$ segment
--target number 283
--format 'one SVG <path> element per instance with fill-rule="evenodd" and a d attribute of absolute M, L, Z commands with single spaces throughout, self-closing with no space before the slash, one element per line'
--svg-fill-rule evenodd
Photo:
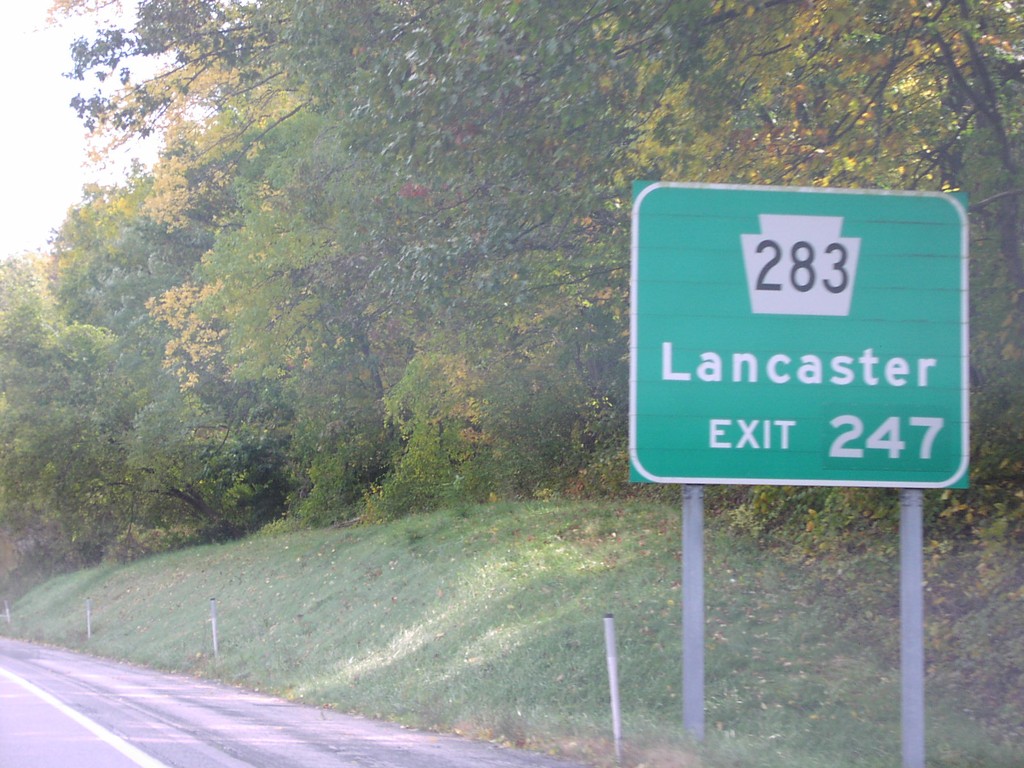
<path fill-rule="evenodd" d="M 824 269 L 821 283 L 828 292 L 835 294 L 842 293 L 849 286 L 849 275 L 846 268 L 848 256 L 846 248 L 840 243 L 831 243 L 824 250 L 824 267 L 820 267 L 814 246 L 806 241 L 796 241 L 789 250 L 787 263 L 783 263 L 785 254 L 779 243 L 770 239 L 764 239 L 756 247 L 757 254 L 768 253 L 770 258 L 757 275 L 756 291 L 783 291 L 783 279 L 797 291 L 803 293 L 812 290 L 818 281 L 818 269 Z"/>

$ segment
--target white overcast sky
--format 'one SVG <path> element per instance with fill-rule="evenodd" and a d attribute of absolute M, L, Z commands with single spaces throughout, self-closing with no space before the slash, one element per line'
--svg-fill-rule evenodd
<path fill-rule="evenodd" d="M 10 0 L 0 14 L 0 65 L 3 111 L 0 121 L 0 147 L 3 153 L 0 184 L 3 197 L 0 207 L 0 258 L 44 249 L 54 229 L 59 227 L 68 208 L 80 200 L 83 184 L 96 181 L 108 183 L 124 178 L 122 171 L 102 171 L 89 165 L 85 131 L 68 102 L 84 84 L 62 76 L 71 68 L 69 46 L 76 37 L 87 35 L 96 22 L 77 21 L 75 27 L 47 28 L 47 13 L 51 0 Z M 145 149 L 135 153 L 145 158 Z"/>

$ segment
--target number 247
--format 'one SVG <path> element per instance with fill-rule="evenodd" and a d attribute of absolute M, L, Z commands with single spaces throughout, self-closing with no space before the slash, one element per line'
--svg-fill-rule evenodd
<path fill-rule="evenodd" d="M 907 447 L 907 443 L 901 438 L 901 419 L 895 416 L 886 418 L 864 441 L 861 448 L 860 440 L 864 433 L 864 423 L 859 417 L 846 414 L 832 419 L 830 425 L 834 428 L 842 430 L 831 443 L 829 457 L 858 459 L 863 457 L 866 449 L 885 450 L 891 459 L 898 459 Z M 931 459 L 935 440 L 944 425 L 944 419 L 935 417 L 909 417 L 909 426 L 924 429 L 919 448 L 918 457 L 924 460 Z"/>

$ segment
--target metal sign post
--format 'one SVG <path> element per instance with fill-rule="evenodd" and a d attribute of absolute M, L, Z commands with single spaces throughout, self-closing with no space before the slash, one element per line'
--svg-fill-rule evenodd
<path fill-rule="evenodd" d="M 682 541 L 682 589 L 683 649 L 683 716 L 685 729 L 698 741 L 703 741 L 705 733 L 704 684 L 705 603 L 704 596 L 704 539 L 703 526 L 704 506 L 703 487 L 698 485 L 684 485 L 682 493 L 683 520 Z"/>
<path fill-rule="evenodd" d="M 903 768 L 925 768 L 925 714 L 924 681 L 925 672 L 923 627 L 924 615 L 923 592 L 923 525 L 922 521 L 923 493 L 918 489 L 900 491 L 900 548 L 901 567 L 900 572 L 901 646 L 900 662 L 901 670 L 902 742 Z"/>

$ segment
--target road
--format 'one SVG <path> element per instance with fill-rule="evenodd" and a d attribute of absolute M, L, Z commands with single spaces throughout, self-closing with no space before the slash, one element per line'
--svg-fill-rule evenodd
<path fill-rule="evenodd" d="M 444 735 L 420 732 L 180 676 L 170 675 L 60 650 L 0 639 L 0 768 L 526 768 L 582 768 L 553 758 Z"/>

